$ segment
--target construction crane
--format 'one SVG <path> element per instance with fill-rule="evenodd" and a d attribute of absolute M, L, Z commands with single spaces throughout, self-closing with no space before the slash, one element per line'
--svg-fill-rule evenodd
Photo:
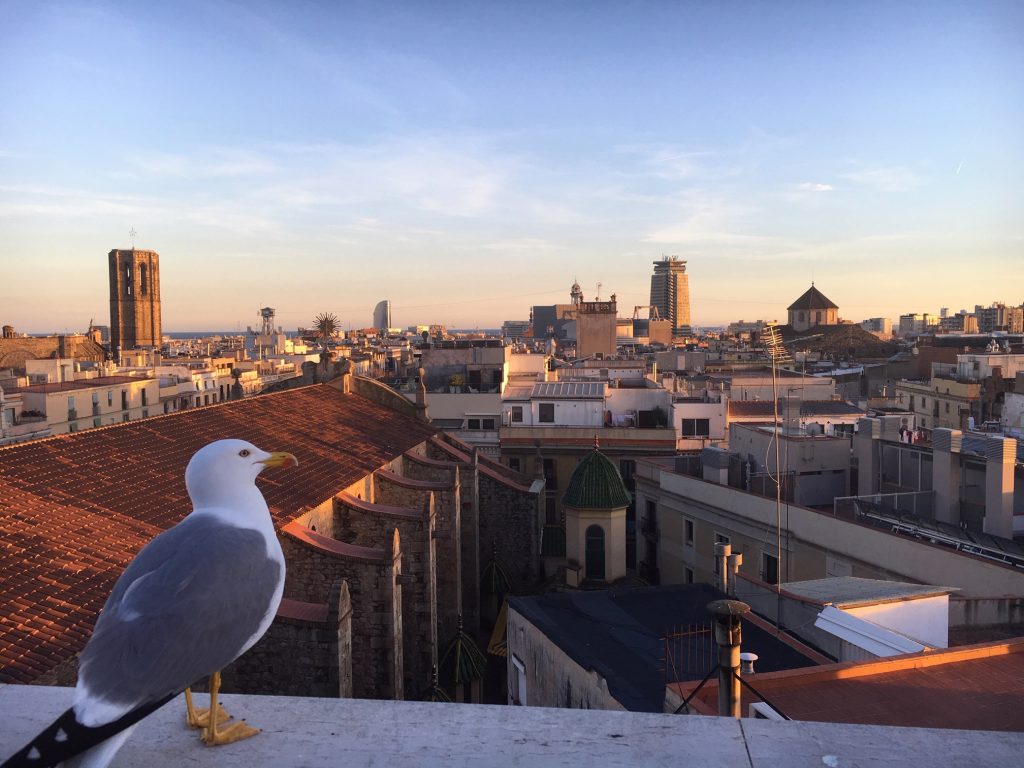
<path fill-rule="evenodd" d="M 648 319 L 653 320 L 661 320 L 658 308 L 656 305 L 637 305 L 634 308 L 633 320 L 639 319 L 639 311 L 646 308 L 648 311 Z"/>

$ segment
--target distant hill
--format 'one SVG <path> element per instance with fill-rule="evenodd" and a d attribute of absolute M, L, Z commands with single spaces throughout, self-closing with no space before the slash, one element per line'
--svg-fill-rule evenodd
<path fill-rule="evenodd" d="M 796 341 L 785 346 L 791 353 L 800 351 L 817 352 L 822 358 L 836 361 L 845 360 L 867 360 L 888 359 L 900 349 L 894 341 L 883 341 L 855 324 L 843 324 L 830 326 L 816 326 L 808 330 L 797 332 L 790 325 L 778 326 L 785 342 Z"/>

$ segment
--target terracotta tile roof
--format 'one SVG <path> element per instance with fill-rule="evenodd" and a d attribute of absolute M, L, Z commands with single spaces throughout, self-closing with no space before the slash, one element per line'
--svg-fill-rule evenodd
<path fill-rule="evenodd" d="M 786 310 L 807 310 L 838 309 L 838 306 L 826 297 L 813 285 L 793 303 Z"/>
<path fill-rule="evenodd" d="M 330 386 L 318 385 L 0 448 L 0 682 L 29 682 L 81 651 L 97 614 L 120 572 L 146 541 L 183 518 L 191 508 L 184 484 L 184 469 L 193 452 L 209 441 L 227 437 L 244 438 L 267 450 L 288 450 L 300 460 L 297 469 L 267 472 L 259 481 L 278 528 L 435 433 L 431 427 L 354 394 L 345 395 Z"/>
<path fill-rule="evenodd" d="M 1013 640 L 980 644 L 864 662 L 846 662 L 807 669 L 757 674 L 745 678 L 772 706 L 793 720 L 917 727 L 981 730 L 1024 731 L 1024 637 Z M 695 710 L 708 714 L 717 712 L 717 686 L 713 681 L 698 693 Z M 745 716 L 751 703 L 760 700 L 744 689 L 742 710 Z M 695 685 L 671 686 L 685 697 Z"/>

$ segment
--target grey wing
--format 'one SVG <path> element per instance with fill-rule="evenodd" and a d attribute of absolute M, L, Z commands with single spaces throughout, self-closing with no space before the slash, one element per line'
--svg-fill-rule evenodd
<path fill-rule="evenodd" d="M 135 706 L 176 692 L 230 663 L 256 634 L 283 576 L 281 564 L 269 557 L 265 541 L 261 533 L 226 525 L 206 516 L 193 515 L 154 539 L 139 553 L 120 578 L 104 608 L 80 660 L 79 678 L 91 694 L 111 702 Z"/>

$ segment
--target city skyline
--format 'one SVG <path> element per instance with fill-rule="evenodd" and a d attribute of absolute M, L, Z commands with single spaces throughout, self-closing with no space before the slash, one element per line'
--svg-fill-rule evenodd
<path fill-rule="evenodd" d="M 76 330 L 108 321 L 106 253 L 133 245 L 160 253 L 165 331 L 224 330 L 257 324 L 257 307 L 274 306 L 285 329 L 310 324 L 317 311 L 334 311 L 345 327 L 368 327 L 376 302 L 390 298 L 396 326 L 435 322 L 454 327 L 498 327 L 504 319 L 526 319 L 531 305 L 566 301 L 574 279 L 587 297 L 618 295 L 621 316 L 649 303 L 651 262 L 671 253 L 687 261 L 694 326 L 722 325 L 738 319 L 785 320 L 785 308 L 814 282 L 850 321 L 1022 300 L 1024 227 L 1019 214 L 1024 156 L 1015 134 L 1024 117 L 1024 50 L 1018 44 L 1024 9 L 1013 3 L 830 6 L 793 2 L 776 6 L 649 3 L 577 6 L 444 4 L 427 9 L 411 4 L 284 7 L 213 2 L 149 8 L 119 3 L 9 3 L 0 10 L 0 73 L 7 120 L 0 121 L 1 322 L 25 332 Z"/>

